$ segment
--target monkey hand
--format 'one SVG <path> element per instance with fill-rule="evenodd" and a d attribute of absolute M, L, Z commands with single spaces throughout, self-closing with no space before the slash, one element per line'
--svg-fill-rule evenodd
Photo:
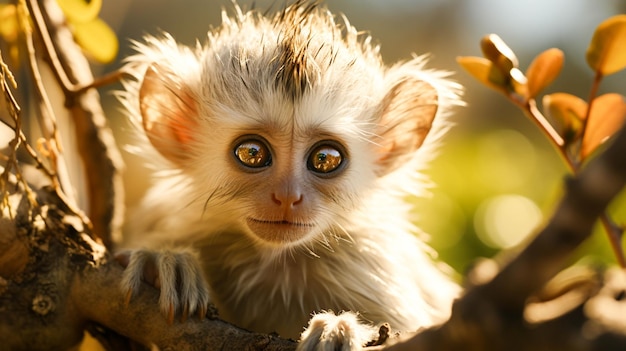
<path fill-rule="evenodd" d="M 297 351 L 351 351 L 362 350 L 365 344 L 376 337 L 377 329 L 369 325 L 359 322 L 357 315 L 351 312 L 344 312 L 338 315 L 331 312 L 325 312 L 316 315 L 309 321 L 309 325 L 303 333 Z"/>
<path fill-rule="evenodd" d="M 169 323 L 173 323 L 175 315 L 180 314 L 182 322 L 191 314 L 197 313 L 200 318 L 204 318 L 207 312 L 209 301 L 209 291 L 200 264 L 194 254 L 187 250 L 165 250 L 159 251 L 141 249 L 124 251 L 116 254 L 116 260 L 125 266 L 121 287 L 126 296 L 126 303 L 128 304 L 133 295 L 137 293 L 143 281 L 154 286 L 160 290 L 159 306 L 161 310 L 167 317 Z"/>

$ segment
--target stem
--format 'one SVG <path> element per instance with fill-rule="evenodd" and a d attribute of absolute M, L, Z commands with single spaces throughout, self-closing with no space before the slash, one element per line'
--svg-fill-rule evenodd
<path fill-rule="evenodd" d="M 615 225 L 605 212 L 603 213 L 600 218 L 601 223 L 606 232 L 618 262 L 622 268 L 626 268 L 626 259 L 621 241 L 623 234 L 623 230 Z M 588 105 L 581 131 L 581 140 L 584 140 L 590 115 L 592 110 L 592 107 L 598 92 L 600 84 L 603 78 L 603 74 L 601 72 L 597 71 L 594 78 L 588 99 Z"/>
<path fill-rule="evenodd" d="M 626 268 L 626 260 L 621 240 L 622 234 L 621 236 L 622 229 L 617 226 L 613 223 L 605 212 L 600 217 L 600 221 L 608 236 L 612 247 L 615 253 L 618 263 L 622 268 Z"/>
<path fill-rule="evenodd" d="M 53 72 L 67 99 L 84 92 L 91 88 L 95 88 L 113 83 L 119 81 L 122 76 L 127 73 L 122 69 L 113 72 L 98 79 L 94 79 L 91 83 L 82 85 L 73 83 L 65 71 L 54 46 L 54 43 L 49 32 L 47 31 L 46 23 L 37 0 L 27 0 L 35 28 L 41 39 L 45 53 L 46 53 Z"/>
<path fill-rule="evenodd" d="M 523 102 L 511 96 L 506 97 L 517 106 L 543 131 L 562 157 L 565 162 L 569 172 L 576 175 L 580 169 L 579 164 L 575 163 L 568 155 L 564 146 L 564 141 L 552 126 L 538 109 L 536 105 L 536 101 L 533 98 Z M 617 260 L 619 264 L 622 268 L 626 268 L 626 257 L 621 242 L 622 233 L 621 229 L 614 225 L 605 211 L 600 217 L 600 221 L 606 232 Z M 591 109 L 592 103 L 597 93 L 602 77 L 601 73 L 597 73 L 593 83 L 589 99 L 589 103 L 583 125 L 582 135 L 583 137 Z"/>
<path fill-rule="evenodd" d="M 53 178 L 53 183 L 56 187 L 59 183 L 68 200 L 69 198 L 74 206 L 76 199 L 69 177 L 66 164 L 62 154 L 62 149 L 55 116 L 44 86 L 43 81 L 37 62 L 32 31 L 28 28 L 29 24 L 22 24 L 26 39 L 26 49 L 28 56 L 28 67 L 35 84 L 35 90 L 39 106 L 39 123 L 44 137 L 49 141 L 49 159 L 55 175 L 58 179 L 58 183 Z M 39 32 L 43 32 L 40 27 Z"/>
<path fill-rule="evenodd" d="M 572 173 L 576 173 L 577 167 L 571 158 L 566 153 L 564 140 L 545 117 L 539 110 L 534 99 L 529 99 L 523 102 L 518 100 L 511 96 L 507 96 L 511 102 L 512 102 L 524 112 L 526 116 L 530 118 L 548 138 L 565 162 L 569 172 Z"/>
<path fill-rule="evenodd" d="M 590 115 L 595 98 L 599 89 L 600 84 L 603 78 L 602 73 L 598 71 L 594 77 L 589 96 L 587 101 L 588 101 L 587 111 L 586 112 L 581 131 L 581 140 L 585 140 L 584 139 Z"/>
<path fill-rule="evenodd" d="M 77 90 L 76 86 L 71 81 L 65 72 L 59 60 L 50 35 L 49 33 L 39 5 L 37 0 L 27 0 L 28 8 L 31 14 L 34 26 L 41 40 L 45 52 L 52 68 L 51 70 L 59 83 L 67 98 L 68 98 L 71 93 Z"/>

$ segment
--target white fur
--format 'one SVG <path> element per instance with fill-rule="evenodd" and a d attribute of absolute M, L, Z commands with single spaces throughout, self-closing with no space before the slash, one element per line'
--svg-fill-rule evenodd
<path fill-rule="evenodd" d="M 233 18 L 224 14 L 222 26 L 209 33 L 207 44 L 191 48 L 181 47 L 166 33 L 161 38 L 147 37 L 143 44 L 136 43 L 138 54 L 128 59 L 129 67 L 135 67 L 135 79 L 126 82 L 120 98 L 140 130 L 139 90 L 146 68 L 154 62 L 178 77 L 198 106 L 197 127 L 193 130 L 195 138 L 185 161 L 175 165 L 157 154 L 141 129 L 135 145 L 155 168 L 163 170 L 137 211 L 130 218 L 123 247 L 157 250 L 185 250 L 191 246 L 200 256 L 197 266 L 204 271 L 210 290 L 211 301 L 217 305 L 221 317 L 237 325 L 260 332 L 275 332 L 295 339 L 303 331 L 312 313 L 328 310 L 358 312 L 361 318 L 374 324 L 389 322 L 395 330 L 414 330 L 440 323 L 448 317 L 452 301 L 460 290 L 431 258 L 431 251 L 417 235 L 418 231 L 408 218 L 410 207 L 405 200 L 408 194 L 422 194 L 424 185 L 418 172 L 432 156 L 436 139 L 448 128 L 444 120 L 450 106 L 458 105 L 459 86 L 446 80 L 446 73 L 425 69 L 423 56 L 386 68 L 370 38 L 361 35 L 345 21 L 342 27 L 321 6 L 297 25 L 310 62 L 305 73 L 312 83 L 298 98 L 285 97 L 277 87 L 269 69 L 279 54 L 278 39 L 294 30 L 293 23 L 281 23 L 254 12 L 244 12 L 236 6 Z M 264 182 L 252 180 L 253 176 L 238 171 L 229 155 L 236 136 L 258 130 L 266 135 L 280 160 L 289 160 L 284 172 L 306 180 L 305 193 L 319 200 L 303 216 L 315 224 L 315 232 L 299 242 L 269 245 L 251 234 L 241 219 L 261 210 L 254 201 L 254 189 L 262 189 Z M 439 110 L 424 145 L 399 168 L 377 176 L 375 155 L 381 102 L 394 84 L 408 77 L 425 81 L 437 89 Z M 301 350 L 335 350 L 328 337 L 345 350 L 358 350 L 374 330 L 365 326 L 352 314 L 317 313 L 304 335 Z M 310 176 L 305 169 L 294 168 L 320 130 L 329 132 L 349 148 L 350 162 L 344 173 L 327 181 Z M 133 292 L 142 267 L 128 267 L 124 288 Z M 195 307 L 203 302 L 196 292 L 182 291 L 190 300 L 181 304 Z M 180 297 L 163 289 L 162 309 Z M 192 271 L 197 267 L 185 259 L 179 270 Z M 201 289 L 201 285 L 190 284 L 187 290 Z"/>

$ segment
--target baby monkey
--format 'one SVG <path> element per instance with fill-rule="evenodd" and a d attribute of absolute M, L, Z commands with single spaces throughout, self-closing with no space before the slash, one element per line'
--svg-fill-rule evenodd
<path fill-rule="evenodd" d="M 222 24 L 208 33 L 207 43 L 192 48 L 180 45 L 170 36 L 150 37 L 135 45 L 138 53 L 128 59 L 128 67 L 134 67 L 134 79 L 127 81 L 121 99 L 138 128 L 138 149 L 159 172 L 151 189 L 131 217 L 121 246 L 128 261 L 122 287 L 130 299 L 148 270 L 156 271 L 160 307 L 169 320 L 194 313 L 205 314 L 209 302 L 216 306 L 221 318 L 246 329 L 300 339 L 299 350 L 357 350 L 374 335 L 374 325 L 388 321 L 394 330 L 411 331 L 441 323 L 447 318 L 459 288 L 434 262 L 410 221 L 406 197 L 423 187 L 417 172 L 432 153 L 428 146 L 445 130 L 445 110 L 459 102 L 459 87 L 446 79 L 446 73 L 424 69 L 424 59 L 420 57 L 388 67 L 383 64 L 378 47 L 344 19 L 339 22 L 318 2 L 298 1 L 270 16 L 234 5 L 233 15 L 223 13 Z"/>

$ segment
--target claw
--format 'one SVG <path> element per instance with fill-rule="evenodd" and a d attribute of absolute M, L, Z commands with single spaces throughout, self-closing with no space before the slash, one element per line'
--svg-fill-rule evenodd
<path fill-rule="evenodd" d="M 207 314 L 207 306 L 205 305 L 201 305 L 198 309 L 198 318 L 201 320 L 205 318 Z"/>
<path fill-rule="evenodd" d="M 185 322 L 188 318 L 189 312 L 189 306 L 188 304 L 184 304 L 183 312 L 182 313 L 181 318 L 181 322 Z"/>
<path fill-rule="evenodd" d="M 130 304 L 130 300 L 131 300 L 133 294 L 132 293 L 132 289 L 128 289 L 126 293 L 124 298 L 124 302 L 125 306 L 128 306 Z"/>
<path fill-rule="evenodd" d="M 167 319 L 168 324 L 172 325 L 174 321 L 174 306 L 171 302 L 169 305 L 169 309 Z"/>

